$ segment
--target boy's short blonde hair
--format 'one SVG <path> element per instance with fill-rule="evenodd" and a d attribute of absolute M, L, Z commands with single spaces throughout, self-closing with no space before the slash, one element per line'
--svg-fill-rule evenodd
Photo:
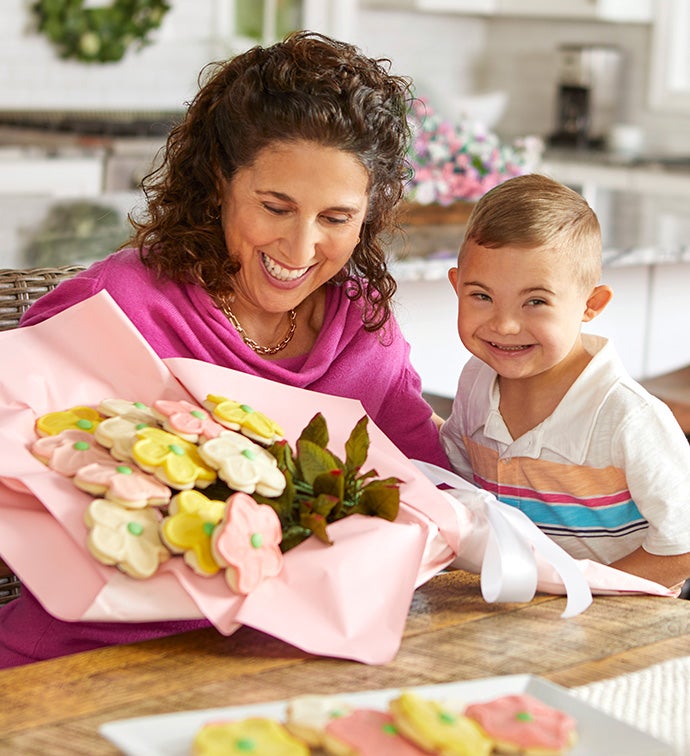
<path fill-rule="evenodd" d="M 601 277 L 601 258 L 602 246 L 600 226 L 596 215 L 582 196 L 575 191 L 544 175 L 529 174 L 509 179 L 486 193 L 478 202 L 469 218 L 459 255 L 460 264 L 466 244 L 470 241 L 488 249 L 508 246 L 530 248 L 551 248 L 572 264 L 576 278 L 586 287 L 594 287 Z"/>

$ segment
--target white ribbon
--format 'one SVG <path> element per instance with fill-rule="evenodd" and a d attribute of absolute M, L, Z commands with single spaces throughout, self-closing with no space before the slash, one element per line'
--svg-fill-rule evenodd
<path fill-rule="evenodd" d="M 482 595 L 487 602 L 523 602 L 532 600 L 538 588 L 539 562 L 545 562 L 556 570 L 563 583 L 568 598 L 562 618 L 573 617 L 585 610 L 592 602 L 591 589 L 576 560 L 547 536 L 521 511 L 500 501 L 490 493 L 474 486 L 458 476 L 440 467 L 414 459 L 414 464 L 436 485 L 443 483 L 452 488 L 447 492 L 457 504 L 464 506 L 471 512 L 472 533 L 461 532 L 461 549 L 452 566 L 468 569 L 476 567 L 479 558 Z M 463 512 L 462 519 L 467 520 L 467 513 Z"/>

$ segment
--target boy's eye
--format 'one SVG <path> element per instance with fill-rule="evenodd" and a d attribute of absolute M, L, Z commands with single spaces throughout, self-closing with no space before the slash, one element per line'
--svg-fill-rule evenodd
<path fill-rule="evenodd" d="M 480 301 L 491 301 L 491 299 L 489 295 L 484 292 L 476 291 L 478 292 L 472 292 L 470 295 L 471 297 L 476 299 Z"/>
<path fill-rule="evenodd" d="M 533 298 L 529 300 L 528 300 L 527 304 L 531 306 L 536 306 L 543 305 L 547 304 L 546 300 L 545 300 L 541 298 Z"/>

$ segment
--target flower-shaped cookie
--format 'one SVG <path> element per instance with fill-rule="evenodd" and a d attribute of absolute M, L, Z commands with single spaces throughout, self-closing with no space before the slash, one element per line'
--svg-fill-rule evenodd
<path fill-rule="evenodd" d="M 214 418 L 217 422 L 232 430 L 239 431 L 250 438 L 264 444 L 269 444 L 282 439 L 285 431 L 276 423 L 262 413 L 255 410 L 248 405 L 234 401 L 222 396 L 208 394 L 204 406 L 211 411 Z"/>
<path fill-rule="evenodd" d="M 91 502 L 84 515 L 85 523 L 90 530 L 87 543 L 90 553 L 98 560 L 107 565 L 115 565 L 128 575 L 137 578 L 151 577 L 157 570 L 160 564 L 169 558 L 170 554 L 159 537 L 159 515 L 157 510 L 147 508 L 139 510 L 127 509 L 105 499 L 96 499 Z"/>
<path fill-rule="evenodd" d="M 573 744 L 576 724 L 574 719 L 564 712 L 549 706 L 533 696 L 523 693 L 503 696 L 482 703 L 472 704 L 467 707 L 465 715 L 476 721 L 502 752 L 519 752 L 559 753 Z"/>
<path fill-rule="evenodd" d="M 228 499 L 225 518 L 215 527 L 212 538 L 212 546 L 214 558 L 222 566 L 226 567 L 225 578 L 232 590 L 241 594 L 247 594 L 254 590 L 264 579 L 279 574 L 283 564 L 283 556 L 279 547 L 282 537 L 282 531 L 280 521 L 274 510 L 268 505 L 260 505 L 249 495 L 242 493 L 236 493 Z"/>
<path fill-rule="evenodd" d="M 275 756 L 309 756 L 310 750 L 306 745 L 289 733 L 285 726 L 274 720 L 260 717 L 250 717 L 230 722 L 210 722 L 201 727 L 194 739 L 193 749 L 195 754 L 222 754 L 226 756 L 246 756 L 246 754 L 271 754 Z"/>
<path fill-rule="evenodd" d="M 184 400 L 177 401 L 159 400 L 153 403 L 154 414 L 161 422 L 165 430 L 176 434 L 188 441 L 194 443 L 200 440 L 215 438 L 224 430 L 223 426 L 214 421 L 206 410 Z"/>
<path fill-rule="evenodd" d="M 108 398 L 102 400 L 98 406 L 98 410 L 104 415 L 110 417 L 125 416 L 133 420 L 150 425 L 157 425 L 155 417 L 151 408 L 143 402 L 126 400 L 117 398 Z"/>
<path fill-rule="evenodd" d="M 62 431 L 58 434 L 38 438 L 31 446 L 32 453 L 52 470 L 68 477 L 73 477 L 80 468 L 95 462 L 109 462 L 111 458 L 107 450 L 100 446 L 92 434 L 87 431 L 71 429 Z"/>
<path fill-rule="evenodd" d="M 74 476 L 74 484 L 80 489 L 97 496 L 102 496 L 124 507 L 140 509 L 148 506 L 164 506 L 169 502 L 171 495 L 170 489 L 152 475 L 134 467 L 110 460 L 106 462 L 96 462 L 80 468 Z"/>
<path fill-rule="evenodd" d="M 224 431 L 221 435 L 200 445 L 199 453 L 204 461 L 217 472 L 219 476 L 231 489 L 251 494 L 255 492 L 268 497 L 278 497 L 283 491 L 286 484 L 285 477 L 278 467 L 276 459 L 266 450 L 240 434 L 232 431 Z"/>
<path fill-rule="evenodd" d="M 135 416 L 124 415 L 107 417 L 99 424 L 94 433 L 95 438 L 105 447 L 110 449 L 112 455 L 116 460 L 127 461 L 132 461 L 132 447 L 137 438 L 137 431 L 147 427 L 159 427 L 152 415 L 150 423 Z"/>
<path fill-rule="evenodd" d="M 389 709 L 400 732 L 423 749 L 433 753 L 453 754 L 457 756 L 489 756 L 492 752 L 493 744 L 476 722 L 463 715 L 454 711 L 437 701 L 425 698 L 410 691 L 406 691 L 389 703 Z"/>
<path fill-rule="evenodd" d="M 151 472 L 164 483 L 178 489 L 188 489 L 194 487 L 205 487 L 216 480 L 216 473 L 202 460 L 195 445 L 161 429 L 148 427 L 137 431 L 137 438 L 132 447 L 132 455 L 137 464 L 147 472 Z"/>
<path fill-rule="evenodd" d="M 39 417 L 36 421 L 35 427 L 39 436 L 45 436 L 56 435 L 66 430 L 80 430 L 92 433 L 103 418 L 99 412 L 91 407 L 85 406 L 77 406 L 70 409 L 48 413 Z"/>
<path fill-rule="evenodd" d="M 203 575 L 214 575 L 221 569 L 213 557 L 211 547 L 211 537 L 216 526 L 224 516 L 226 509 L 226 503 L 218 500 L 212 500 L 196 490 L 185 490 L 173 497 L 169 509 L 169 516 L 164 519 L 161 528 L 161 535 L 164 542 L 173 553 L 184 553 L 184 560 L 196 573 Z"/>

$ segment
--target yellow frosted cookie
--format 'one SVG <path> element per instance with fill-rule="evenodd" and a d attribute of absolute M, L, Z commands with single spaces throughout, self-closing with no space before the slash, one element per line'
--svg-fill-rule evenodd
<path fill-rule="evenodd" d="M 153 474 L 165 484 L 180 490 L 205 487 L 216 480 L 216 473 L 201 459 L 196 445 L 186 441 L 175 435 L 161 429 L 147 427 L 137 431 L 137 439 L 132 446 L 131 452 L 134 460 L 142 469 Z"/>
<path fill-rule="evenodd" d="M 198 732 L 194 740 L 193 749 L 194 756 L 231 756 L 235 754 L 245 756 L 309 756 L 310 750 L 308 746 L 288 732 L 286 728 L 278 722 L 263 717 L 253 717 L 234 722 L 214 722 L 204 725 Z"/>
<path fill-rule="evenodd" d="M 209 394 L 203 405 L 212 413 L 213 419 L 230 430 L 238 431 L 250 438 L 267 445 L 282 439 L 285 431 L 279 425 L 262 413 L 257 411 L 250 406 L 221 396 Z"/>
<path fill-rule="evenodd" d="M 94 408 L 86 406 L 76 406 L 67 410 L 53 412 L 40 416 L 36 421 L 35 426 L 38 436 L 49 436 L 56 435 L 66 430 L 81 430 L 93 434 L 97 426 L 103 419 L 102 415 Z"/>
<path fill-rule="evenodd" d="M 211 546 L 211 540 L 214 529 L 223 517 L 226 509 L 226 502 L 210 499 L 200 492 L 193 490 L 185 490 L 174 496 L 170 503 L 169 514 L 163 521 L 161 528 L 161 538 L 173 553 L 184 554 L 184 561 L 198 574 L 211 576 L 219 572 L 220 567 L 213 557 Z"/>
<path fill-rule="evenodd" d="M 489 756 L 492 751 L 493 743 L 476 723 L 463 715 L 452 710 L 436 701 L 426 699 L 417 694 L 407 691 L 389 703 L 389 710 L 401 734 L 423 749 L 444 756 Z"/>
<path fill-rule="evenodd" d="M 134 443 L 137 439 L 137 431 L 147 427 L 158 427 L 155 420 L 145 421 L 138 417 L 122 416 L 112 416 L 104 419 L 95 430 L 94 435 L 99 443 L 110 450 L 111 455 L 118 460 L 127 462 L 133 459 L 131 450 Z"/>

